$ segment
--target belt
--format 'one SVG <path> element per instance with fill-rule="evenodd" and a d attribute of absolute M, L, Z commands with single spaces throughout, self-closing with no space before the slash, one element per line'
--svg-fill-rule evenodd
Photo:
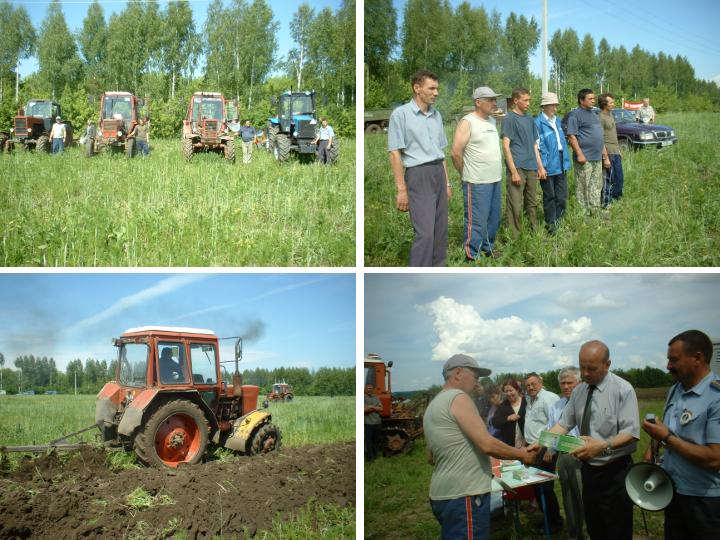
<path fill-rule="evenodd" d="M 444 159 L 439 159 L 410 167 L 406 167 L 406 169 L 416 168 L 423 167 L 431 166 L 441 164 L 444 162 Z"/>

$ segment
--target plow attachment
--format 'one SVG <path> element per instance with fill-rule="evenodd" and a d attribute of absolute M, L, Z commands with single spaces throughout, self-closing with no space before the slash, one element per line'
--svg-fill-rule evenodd
<path fill-rule="evenodd" d="M 97 425 L 92 425 L 54 440 L 44 445 L 9 446 L 0 446 L 0 453 L 13 452 L 35 452 L 40 453 L 51 449 L 68 451 L 75 450 L 91 445 L 93 443 L 81 442 L 72 443 L 66 441 L 70 438 L 92 430 L 97 429 Z"/>

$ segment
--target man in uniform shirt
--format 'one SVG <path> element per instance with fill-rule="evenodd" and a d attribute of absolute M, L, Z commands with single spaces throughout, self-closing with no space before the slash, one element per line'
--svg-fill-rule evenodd
<path fill-rule="evenodd" d="M 636 114 L 636 118 L 638 122 L 645 123 L 655 123 L 655 113 L 654 109 L 650 104 L 649 98 L 643 98 L 643 104 L 638 110 Z"/>
<path fill-rule="evenodd" d="M 572 453 L 582 461 L 583 506 L 594 510 L 585 514 L 588 535 L 593 539 L 632 540 L 632 527 L 633 505 L 625 490 L 625 475 L 632 462 L 631 456 L 640 437 L 638 402 L 633 387 L 626 381 L 608 371 L 611 363 L 608 347 L 602 342 L 595 340 L 583 344 L 579 353 L 579 364 L 583 382 L 576 387 L 563 411 L 560 419 L 550 431 L 564 435 L 577 425 L 585 445 Z"/>
<path fill-rule="evenodd" d="M 577 96 L 579 107 L 568 113 L 567 128 L 568 141 L 573 150 L 573 158 L 575 163 L 576 197 L 581 208 L 587 216 L 601 207 L 602 178 L 601 158 L 603 166 L 609 167 L 610 161 L 603 158 L 607 155 L 604 147 L 603 132 L 598 115 L 592 110 L 595 104 L 595 95 L 591 89 L 582 89 Z"/>
<path fill-rule="evenodd" d="M 409 211 L 415 234 L 415 238 L 410 253 L 410 266 L 445 266 L 448 240 L 448 200 L 452 194 L 443 150 L 448 144 L 440 113 L 433 106 L 438 95 L 438 76 L 429 71 L 421 69 L 412 76 L 413 97 L 410 102 L 395 109 L 391 114 L 388 131 L 388 147 L 391 166 L 397 189 L 396 206 L 401 213 Z"/>
<path fill-rule="evenodd" d="M 377 443 L 378 433 L 381 423 L 380 413 L 382 409 L 381 403 L 377 397 L 373 395 L 374 386 L 370 384 L 366 384 L 365 388 L 364 403 L 364 424 L 365 446 L 365 457 L 367 461 L 371 461 L 375 459 L 377 454 Z"/>
<path fill-rule="evenodd" d="M 688 330 L 672 338 L 669 343 L 667 369 L 677 382 L 670 390 L 665 406 L 663 422 L 644 422 L 642 428 L 665 448 L 662 466 L 672 478 L 675 486 L 675 493 L 670 504 L 665 510 L 665 540 L 710 540 L 718 537 L 720 526 L 720 378 L 710 370 L 710 363 L 713 352 L 713 345 L 707 335 L 697 330 Z M 650 461 L 650 448 L 644 458 Z"/>
<path fill-rule="evenodd" d="M 546 429 L 552 407 L 559 399 L 558 395 L 543 388 L 542 377 L 533 371 L 525 378 L 525 386 L 527 394 L 524 428 L 524 438 L 529 445 L 537 442 L 542 431 Z M 560 515 L 559 504 L 554 491 L 554 481 L 535 485 L 536 500 L 540 501 L 543 494 L 546 506 L 546 514 L 551 531 L 557 531 L 562 528 L 563 521 Z M 552 462 L 548 463 L 541 460 L 536 466 L 551 473 L 553 469 Z"/>
<path fill-rule="evenodd" d="M 544 457 L 546 463 L 554 461 L 556 465 L 563 497 L 563 505 L 565 512 L 568 540 L 584 540 L 583 527 L 584 514 L 582 500 L 581 461 L 573 455 L 566 453 L 553 454 L 552 450 L 548 450 Z M 551 407 L 547 428 L 551 428 L 558 422 L 574 388 L 580 383 L 580 370 L 575 367 L 565 367 L 558 373 L 558 380 L 563 396 Z M 572 436 L 579 436 L 579 431 L 576 426 L 568 434 Z"/>
<path fill-rule="evenodd" d="M 427 407 L 423 420 L 424 433 L 428 451 L 428 462 L 434 466 L 429 495 L 432 511 L 441 526 L 441 539 L 490 540 L 490 496 L 492 475 L 489 457 L 520 460 L 527 465 L 533 464 L 537 456 L 537 445 L 521 448 L 514 448 L 491 436 L 482 420 L 470 395 L 480 377 L 488 376 L 492 371 L 480 367 L 473 357 L 458 353 L 447 360 L 443 368 L 444 386 Z"/>

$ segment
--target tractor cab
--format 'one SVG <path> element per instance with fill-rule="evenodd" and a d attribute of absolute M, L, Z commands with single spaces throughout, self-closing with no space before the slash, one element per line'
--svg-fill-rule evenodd
<path fill-rule="evenodd" d="M 126 92 L 105 92 L 101 98 L 101 109 L 99 126 L 102 137 L 107 144 L 122 143 L 138 119 L 138 99 L 130 93 Z"/>
<path fill-rule="evenodd" d="M 374 394 L 379 400 L 382 406 L 381 417 L 388 418 L 391 414 L 392 397 L 391 388 L 391 374 L 390 369 L 394 363 L 391 360 L 386 364 L 380 356 L 374 353 L 369 353 L 365 359 L 364 365 L 365 373 L 365 385 L 372 385 L 374 388 Z"/>
<path fill-rule="evenodd" d="M 268 123 L 269 145 L 278 161 L 286 161 L 293 150 L 299 154 L 314 154 L 318 148 L 312 143 L 316 137 L 319 124 L 316 113 L 315 91 L 292 92 L 288 91 L 273 99 L 272 103 L 277 115 L 269 119 Z"/>
<path fill-rule="evenodd" d="M 249 454 L 267 452 L 280 446 L 280 431 L 270 423 L 271 414 L 257 409 L 259 386 L 243 385 L 238 365 L 242 355 L 242 338 L 236 338 L 234 369 L 231 384 L 223 380 L 218 338 L 211 330 L 156 326 L 129 329 L 112 342 L 119 349 L 115 380 L 107 383 L 99 393 L 96 405 L 96 423 L 102 432 L 104 441 L 132 447 L 144 463 L 174 467 L 181 462 L 197 463 L 201 460 L 209 443 Z"/>

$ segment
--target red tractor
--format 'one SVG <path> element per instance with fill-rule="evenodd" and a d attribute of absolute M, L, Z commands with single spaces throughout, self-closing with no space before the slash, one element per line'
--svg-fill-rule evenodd
<path fill-rule="evenodd" d="M 221 93 L 201 92 L 196 92 L 191 97 L 186 116 L 183 122 L 182 141 L 182 148 L 183 154 L 187 161 L 191 161 L 195 153 L 211 151 L 222 153 L 228 162 L 235 163 L 235 134 L 228 128 L 228 120 L 234 120 L 237 113 L 232 115 L 230 111 L 237 111 L 232 101 L 226 101 Z"/>
<path fill-rule="evenodd" d="M 383 454 L 389 456 L 408 453 L 412 448 L 414 440 L 423 434 L 422 415 L 427 404 L 427 398 L 423 395 L 419 401 L 401 399 L 397 399 L 392 395 L 391 374 L 392 360 L 387 363 L 377 354 L 371 353 L 366 356 L 364 363 L 365 373 L 365 385 L 372 385 L 374 389 L 373 393 L 379 400 L 382 406 L 380 414 L 382 423 L 379 437 Z"/>
<path fill-rule="evenodd" d="M 18 114 L 14 119 L 12 133 L 12 137 L 5 137 L 3 143 L 4 150 L 9 152 L 13 150 L 15 145 L 19 145 L 26 150 L 35 150 L 48 153 L 52 150 L 49 136 L 52 126 L 57 117 L 61 117 L 61 106 L 54 101 L 37 99 L 28 101 L 24 109 L 20 109 Z M 72 142 L 72 126 L 65 121 L 65 136 L 64 145 L 69 146 Z"/>
<path fill-rule="evenodd" d="M 237 366 L 242 356 L 242 338 L 237 338 L 235 349 L 235 371 L 231 378 L 221 366 L 218 337 L 210 330 L 164 327 L 142 327 L 128 330 L 113 341 L 119 352 L 115 380 L 106 384 L 98 395 L 96 406 L 96 425 L 100 428 L 105 444 L 131 447 L 143 463 L 155 466 L 176 467 L 182 463 L 194 464 L 201 461 L 209 445 L 226 448 L 249 455 L 265 453 L 278 449 L 281 444 L 281 434 L 267 411 L 257 409 L 259 386 L 244 385 Z"/>
<path fill-rule="evenodd" d="M 128 138 L 128 135 L 138 121 L 139 109 L 143 106 L 141 100 L 129 92 L 106 92 L 101 95 L 99 122 L 96 129 L 93 125 L 93 128 L 85 142 L 86 156 L 90 157 L 99 152 L 123 150 L 129 158 L 135 154 L 135 138 Z"/>
<path fill-rule="evenodd" d="M 267 395 L 266 399 L 269 401 L 282 401 L 289 402 L 293 400 L 294 394 L 292 386 L 284 382 L 278 383 L 273 384 L 272 391 Z"/>

